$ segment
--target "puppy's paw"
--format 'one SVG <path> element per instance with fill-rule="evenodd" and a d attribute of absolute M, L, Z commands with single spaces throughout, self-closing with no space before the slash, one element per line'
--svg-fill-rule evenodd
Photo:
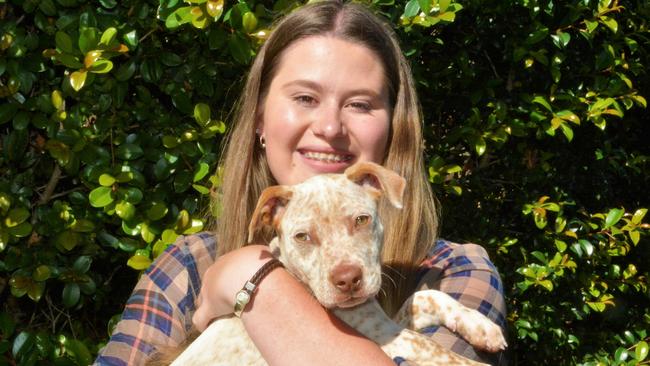
<path fill-rule="evenodd" d="M 502 329 L 483 314 L 475 310 L 469 309 L 464 309 L 454 316 L 454 321 L 449 323 L 450 330 L 454 331 L 460 335 L 476 348 L 490 352 L 498 352 L 506 349 L 507 345 Z"/>

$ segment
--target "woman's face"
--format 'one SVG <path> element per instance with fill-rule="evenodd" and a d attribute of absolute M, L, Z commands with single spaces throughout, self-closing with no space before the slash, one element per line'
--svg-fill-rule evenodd
<path fill-rule="evenodd" d="M 382 163 L 387 146 L 390 127 L 391 110 L 383 65 L 375 54 L 364 46 L 331 37 L 313 36 L 295 42 L 284 51 L 258 115 L 258 128 L 266 143 L 266 159 L 274 177 L 279 184 L 297 184 L 312 176 L 323 173 L 339 173 L 360 160 Z"/>

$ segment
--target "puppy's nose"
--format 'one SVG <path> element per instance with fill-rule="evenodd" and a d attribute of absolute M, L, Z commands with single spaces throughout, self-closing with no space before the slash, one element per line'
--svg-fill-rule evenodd
<path fill-rule="evenodd" d="M 346 264 L 340 264 L 331 271 L 329 279 L 332 284 L 343 293 L 349 293 L 357 291 L 362 287 L 363 279 L 362 269 L 358 265 Z"/>

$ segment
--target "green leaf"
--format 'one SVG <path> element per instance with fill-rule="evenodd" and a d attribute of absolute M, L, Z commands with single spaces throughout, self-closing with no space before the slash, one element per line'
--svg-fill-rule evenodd
<path fill-rule="evenodd" d="M 51 98 L 52 104 L 56 110 L 64 110 L 65 108 L 65 99 L 64 99 L 61 91 L 59 90 L 53 90 L 51 94 Z"/>
<path fill-rule="evenodd" d="M 183 231 L 183 234 L 188 235 L 197 233 L 203 230 L 204 225 L 202 220 L 197 219 L 192 219 L 191 221 L 191 225 Z"/>
<path fill-rule="evenodd" d="M 56 16 L 57 12 L 54 2 L 51 0 L 42 0 L 38 2 L 38 6 L 41 11 L 46 15 L 51 17 Z"/>
<path fill-rule="evenodd" d="M 560 126 L 562 131 L 566 138 L 568 142 L 571 142 L 574 136 L 573 131 L 569 125 L 565 123 L 561 123 Z"/>
<path fill-rule="evenodd" d="M 200 29 L 204 29 L 210 24 L 209 19 L 206 15 L 200 7 L 196 6 L 195 6 L 190 10 L 191 18 L 191 22 L 194 27 Z"/>
<path fill-rule="evenodd" d="M 211 113 L 209 105 L 208 105 L 204 103 L 197 103 L 194 107 L 194 118 L 200 126 L 204 126 L 207 125 L 210 120 Z"/>
<path fill-rule="evenodd" d="M 252 56 L 252 51 L 248 40 L 238 35 L 229 37 L 228 42 L 228 49 L 231 55 L 238 63 L 243 64 L 247 64 Z"/>
<path fill-rule="evenodd" d="M 552 113 L 553 111 L 548 101 L 544 97 L 540 96 L 537 96 L 533 98 L 532 102 L 535 103 L 536 103 L 542 106 L 550 112 Z"/>
<path fill-rule="evenodd" d="M 91 364 L 93 360 L 90 352 L 86 346 L 80 341 L 76 339 L 67 338 L 64 344 L 65 348 L 65 352 L 73 357 L 77 365 L 87 365 Z"/>
<path fill-rule="evenodd" d="M 137 68 L 137 64 L 136 64 L 135 60 L 129 60 L 124 64 L 120 66 L 114 74 L 113 74 L 118 81 L 125 81 L 131 78 L 134 74 Z"/>
<path fill-rule="evenodd" d="M 84 28 L 81 32 L 79 38 L 79 48 L 83 54 L 85 54 L 95 49 L 96 49 L 99 40 L 98 39 L 97 29 L 93 28 Z"/>
<path fill-rule="evenodd" d="M 648 355 L 649 351 L 649 347 L 646 341 L 640 341 L 635 347 L 635 361 L 638 362 L 645 360 Z"/>
<path fill-rule="evenodd" d="M 156 235 L 154 231 L 152 231 L 148 224 L 146 222 L 142 222 L 140 226 L 140 235 L 143 240 L 147 243 L 151 243 L 156 237 Z"/>
<path fill-rule="evenodd" d="M 146 212 L 147 218 L 148 218 L 153 221 L 156 221 L 161 219 L 168 213 L 168 209 L 167 205 L 163 202 L 156 201 L 153 204 Z"/>
<path fill-rule="evenodd" d="M 52 273 L 49 266 L 45 265 L 40 265 L 34 270 L 32 274 L 32 278 L 36 281 L 45 281 L 50 278 Z"/>
<path fill-rule="evenodd" d="M 74 52 L 72 40 L 68 34 L 62 31 L 57 31 L 55 35 L 55 39 L 56 47 L 63 52 L 68 53 L 72 53 Z"/>
<path fill-rule="evenodd" d="M 124 35 L 123 38 L 124 42 L 127 44 L 130 49 L 134 49 L 138 46 L 139 40 L 137 32 L 137 30 L 132 30 Z"/>
<path fill-rule="evenodd" d="M 69 283 L 65 285 L 62 295 L 63 304 L 66 308 L 70 308 L 74 306 L 79 302 L 80 296 L 80 289 L 78 284 L 74 283 Z"/>
<path fill-rule="evenodd" d="M 209 194 L 210 190 L 206 187 L 198 184 L 192 184 L 192 187 L 198 192 L 203 195 L 205 195 Z"/>
<path fill-rule="evenodd" d="M 119 217 L 126 221 L 130 221 L 135 215 L 136 209 L 134 205 L 127 201 L 121 201 L 116 204 L 115 208 L 115 212 L 117 215 Z"/>
<path fill-rule="evenodd" d="M 418 0 L 411 0 L 405 5 L 405 10 L 403 14 L 404 17 L 409 18 L 416 16 L 420 11 L 420 6 Z"/>
<path fill-rule="evenodd" d="M 70 74 L 70 84 L 75 91 L 78 91 L 82 89 L 86 81 L 87 74 L 87 70 L 79 70 L 81 71 L 76 71 Z"/>
<path fill-rule="evenodd" d="M 486 143 L 485 139 L 481 136 L 478 136 L 475 141 L 474 144 L 474 148 L 478 156 L 479 155 L 480 156 L 484 154 L 486 150 Z"/>
<path fill-rule="evenodd" d="M 605 220 L 605 226 L 602 228 L 606 229 L 609 228 L 614 225 L 621 219 L 625 212 L 624 209 L 620 209 L 616 208 L 609 211 Z"/>
<path fill-rule="evenodd" d="M 626 361 L 629 355 L 628 350 L 622 347 L 619 347 L 615 352 L 614 358 L 617 363 L 620 363 Z"/>
<path fill-rule="evenodd" d="M 32 225 L 28 222 L 24 222 L 18 225 L 7 229 L 8 234 L 12 235 L 12 236 L 20 238 L 25 237 L 31 234 L 32 230 Z"/>
<path fill-rule="evenodd" d="M 80 62 L 78 58 L 72 55 L 68 54 L 59 54 L 53 58 L 67 67 L 73 69 L 79 69 L 83 67 L 84 65 Z"/>
<path fill-rule="evenodd" d="M 541 280 L 543 281 L 539 281 L 538 284 L 543 287 L 548 291 L 551 292 L 553 289 L 553 283 L 549 280 Z"/>
<path fill-rule="evenodd" d="M 133 204 L 137 204 L 140 203 L 143 197 L 143 193 L 140 189 L 133 187 L 129 187 L 131 188 L 127 188 L 124 192 L 124 200 L 125 200 Z"/>
<path fill-rule="evenodd" d="M 151 259 L 147 256 L 145 256 L 141 254 L 135 254 L 127 261 L 127 265 L 132 268 L 138 270 L 143 270 L 147 268 L 151 265 Z"/>
<path fill-rule="evenodd" d="M 194 173 L 193 182 L 197 182 L 204 178 L 209 172 L 209 168 L 210 168 L 208 164 L 204 162 L 201 162 Z"/>
<path fill-rule="evenodd" d="M 191 13 L 192 7 L 187 5 L 186 7 L 182 7 L 178 9 L 168 16 L 165 21 L 165 26 L 170 29 L 174 29 L 178 27 L 183 24 L 190 22 L 192 19 Z"/>
<path fill-rule="evenodd" d="M 166 244 L 171 244 L 175 242 L 179 235 L 173 230 L 171 229 L 168 229 L 164 230 L 161 236 L 161 240 Z"/>
<path fill-rule="evenodd" d="M 30 333 L 24 331 L 20 333 L 14 338 L 12 349 L 12 353 L 15 359 L 20 359 L 27 353 L 31 351 L 34 345 L 35 339 L 34 335 Z"/>
<path fill-rule="evenodd" d="M 539 229 L 543 229 L 547 224 L 547 218 L 543 215 L 539 213 L 536 211 L 534 211 L 533 214 L 534 221 L 536 225 Z"/>
<path fill-rule="evenodd" d="M 567 46 L 571 39 L 571 37 L 569 33 L 567 33 L 559 31 L 557 34 L 551 36 L 552 39 L 554 44 L 559 48 L 564 48 Z"/>
<path fill-rule="evenodd" d="M 643 208 L 636 210 L 631 220 L 632 223 L 637 225 L 641 223 L 648 210 L 647 208 Z"/>
<path fill-rule="evenodd" d="M 17 104 L 4 102 L 0 104 L 0 125 L 5 123 L 11 121 L 18 110 L 18 106 L 16 105 Z"/>
<path fill-rule="evenodd" d="M 99 184 L 102 186 L 109 187 L 113 185 L 116 181 L 116 180 L 112 175 L 108 174 L 102 174 L 99 178 Z"/>
<path fill-rule="evenodd" d="M 606 25 L 613 33 L 616 33 L 618 29 L 618 24 L 616 20 L 607 16 L 601 16 L 599 20 L 602 24 Z"/>
<path fill-rule="evenodd" d="M 593 254 L 594 248 L 593 244 L 587 240 L 585 239 L 580 239 L 578 242 L 583 252 L 589 257 Z"/>
<path fill-rule="evenodd" d="M 101 74 L 110 72 L 113 68 L 113 64 L 110 60 L 100 59 L 96 61 L 92 63 L 92 64 L 88 69 L 89 72 Z"/>
<path fill-rule="evenodd" d="M 30 212 L 24 208 L 20 207 L 21 208 L 15 208 L 9 211 L 4 221 L 6 227 L 10 228 L 18 225 L 26 221 L 30 216 Z"/>
<path fill-rule="evenodd" d="M 590 35 L 598 26 L 598 22 L 594 21 L 586 20 L 584 20 L 584 22 L 587 28 L 587 31 Z"/>
<path fill-rule="evenodd" d="M 69 251 L 73 249 L 81 242 L 81 238 L 79 234 L 70 230 L 65 230 L 58 234 L 55 239 L 55 244 L 59 247 L 60 251 L 62 249 Z"/>
<path fill-rule="evenodd" d="M 94 189 L 90 192 L 89 197 L 90 204 L 94 207 L 100 208 L 106 206 L 111 203 L 112 203 L 114 199 L 112 195 L 112 189 L 109 187 L 99 187 Z"/>
<path fill-rule="evenodd" d="M 432 3 L 431 0 L 418 0 L 418 3 L 421 10 L 426 14 L 427 14 L 431 11 L 431 7 Z M 443 12 L 447 9 L 442 9 L 442 8 L 439 10 Z"/>
<path fill-rule="evenodd" d="M 92 220 L 84 219 L 77 219 L 71 227 L 72 230 L 79 233 L 89 233 L 94 231 L 95 229 L 95 225 Z"/>
<path fill-rule="evenodd" d="M 7 312 L 1 311 L 0 314 L 0 337 L 5 339 L 9 339 L 13 334 L 16 325 L 12 318 Z"/>
<path fill-rule="evenodd" d="M 245 32 L 250 34 L 250 33 L 254 32 L 257 27 L 257 22 L 258 24 L 257 18 L 253 12 L 247 11 L 249 12 L 244 13 L 242 17 L 242 24 Z"/>
<path fill-rule="evenodd" d="M 121 145 L 116 149 L 116 156 L 121 159 L 128 160 L 134 160 L 140 158 L 144 153 L 143 149 L 138 145 L 131 143 L 125 143 Z"/>
<path fill-rule="evenodd" d="M 78 257 L 73 264 L 73 270 L 78 274 L 83 274 L 87 272 L 88 272 L 92 263 L 92 259 L 90 256 L 84 255 L 79 257 Z"/>
<path fill-rule="evenodd" d="M 110 27 L 103 32 L 99 42 L 100 45 L 107 46 L 107 47 L 114 43 L 116 38 L 117 33 L 117 29 L 113 27 Z"/>
<path fill-rule="evenodd" d="M 224 2 L 223 0 L 216 0 L 218 1 L 211 0 L 207 0 L 206 3 L 206 10 L 209 16 L 213 18 L 214 22 L 215 21 L 221 16 L 223 12 Z"/>

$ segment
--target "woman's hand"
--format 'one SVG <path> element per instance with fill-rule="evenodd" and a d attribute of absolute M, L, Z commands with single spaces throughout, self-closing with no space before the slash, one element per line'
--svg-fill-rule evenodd
<path fill-rule="evenodd" d="M 269 261 L 272 257 L 267 246 L 263 245 L 249 245 L 221 256 L 209 267 L 203 277 L 202 284 L 198 300 L 198 307 L 192 318 L 195 327 L 200 331 L 204 331 L 212 320 L 229 314 L 233 313 L 236 293 L 241 289 L 246 281 L 250 279 L 265 262 Z"/>

